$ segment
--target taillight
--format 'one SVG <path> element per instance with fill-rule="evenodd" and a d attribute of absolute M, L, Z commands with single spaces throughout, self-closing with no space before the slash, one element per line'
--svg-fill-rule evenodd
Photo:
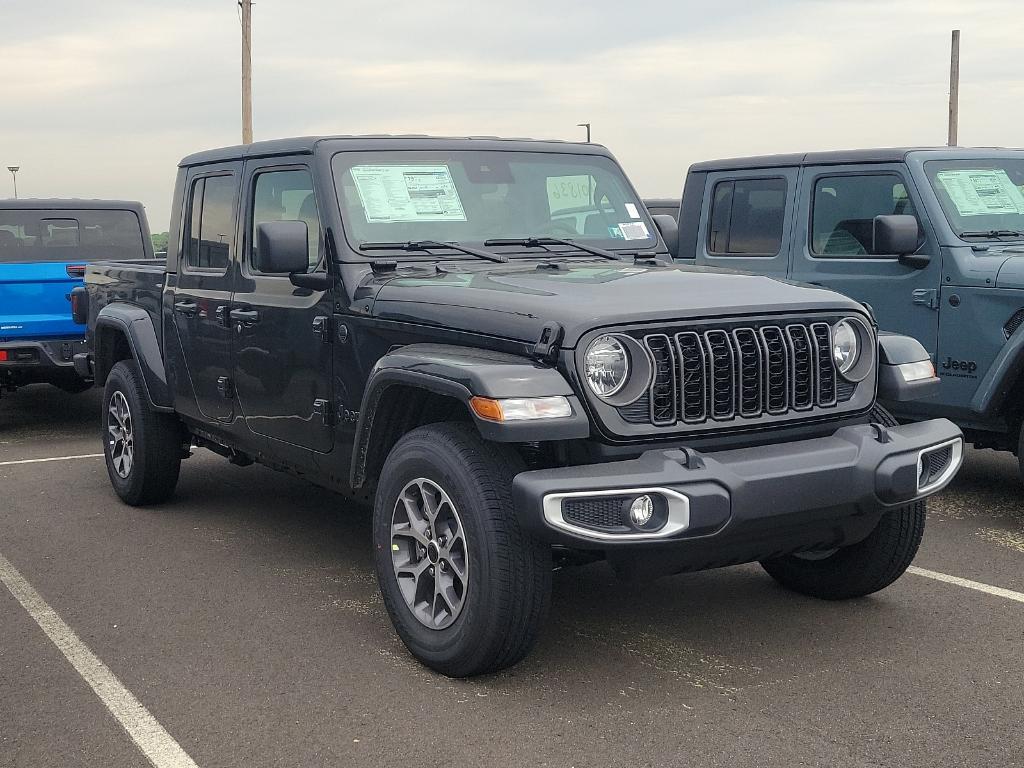
<path fill-rule="evenodd" d="M 86 269 L 86 265 L 68 265 L 66 269 L 68 276 L 78 278 L 83 278 L 85 274 Z"/>
<path fill-rule="evenodd" d="M 8 355 L 8 351 L 4 350 L 0 350 L 0 362 L 7 362 L 9 358 Z"/>
<path fill-rule="evenodd" d="M 71 292 L 69 296 L 72 318 L 76 324 L 86 325 L 88 321 L 88 294 L 85 286 L 76 286 Z"/>

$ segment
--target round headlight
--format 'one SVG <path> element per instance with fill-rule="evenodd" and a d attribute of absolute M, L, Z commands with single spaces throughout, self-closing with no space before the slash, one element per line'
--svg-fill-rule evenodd
<path fill-rule="evenodd" d="M 587 350 L 584 361 L 584 372 L 588 385 L 595 394 L 601 397 L 609 397 L 620 391 L 627 382 L 629 371 L 629 356 L 623 344 L 612 335 L 603 335 L 594 340 Z"/>
<path fill-rule="evenodd" d="M 848 321 L 844 320 L 836 324 L 833 329 L 833 335 L 832 349 L 834 361 L 840 374 L 846 374 L 857 364 L 860 354 L 858 336 L 857 332 Z"/>

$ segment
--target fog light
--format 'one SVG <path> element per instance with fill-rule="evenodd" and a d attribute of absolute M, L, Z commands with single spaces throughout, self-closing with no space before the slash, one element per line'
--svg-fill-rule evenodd
<path fill-rule="evenodd" d="M 654 512 L 654 503 L 650 496 L 644 495 L 633 500 L 630 507 L 629 514 L 631 522 L 638 527 L 642 527 L 648 524 L 653 516 Z"/>

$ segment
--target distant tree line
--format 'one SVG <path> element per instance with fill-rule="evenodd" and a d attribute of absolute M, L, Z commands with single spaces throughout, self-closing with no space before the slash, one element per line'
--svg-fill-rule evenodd
<path fill-rule="evenodd" d="M 151 238 L 154 252 L 166 251 L 168 240 L 168 232 L 162 232 L 160 233 L 152 233 Z"/>

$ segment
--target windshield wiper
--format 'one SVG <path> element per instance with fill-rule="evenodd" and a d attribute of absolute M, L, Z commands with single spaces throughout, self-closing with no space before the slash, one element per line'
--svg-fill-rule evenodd
<path fill-rule="evenodd" d="M 483 244 L 490 247 L 503 246 L 521 246 L 530 248 L 554 245 L 562 245 L 569 246 L 599 257 L 616 261 L 620 260 L 618 255 L 607 250 L 583 244 L 573 240 L 547 236 L 533 236 L 522 238 L 488 239 Z"/>
<path fill-rule="evenodd" d="M 425 251 L 445 249 L 453 250 L 487 260 L 500 263 L 504 263 L 509 261 L 508 257 L 501 254 L 465 246 L 455 242 L 444 242 L 429 240 L 393 242 L 369 242 L 360 244 L 359 249 L 363 251 L 386 250 L 419 251 Z"/>
<path fill-rule="evenodd" d="M 959 233 L 957 237 L 966 238 L 987 238 L 1010 237 L 1019 237 L 1024 236 L 1024 231 L 1014 230 L 989 230 L 987 231 L 967 231 Z"/>

